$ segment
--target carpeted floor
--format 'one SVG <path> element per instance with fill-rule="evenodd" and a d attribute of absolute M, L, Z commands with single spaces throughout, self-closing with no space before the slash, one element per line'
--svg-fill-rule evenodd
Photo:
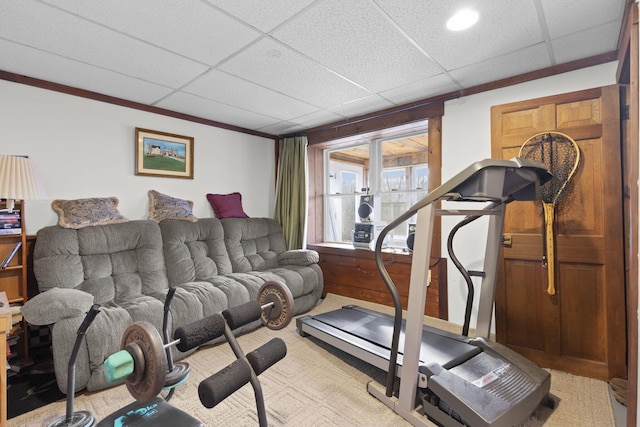
<path fill-rule="evenodd" d="M 239 342 L 245 352 L 251 351 L 275 337 L 280 337 L 287 343 L 288 355 L 259 377 L 264 391 L 269 426 L 408 426 L 409 424 L 368 393 L 365 386 L 373 379 L 384 383 L 383 372 L 311 338 L 303 338 L 297 334 L 294 322 L 279 332 L 261 328 L 239 338 Z M 250 426 L 258 425 L 252 388 L 248 384 L 211 410 L 200 405 L 197 392 L 198 383 L 235 360 L 227 343 L 199 350 L 185 360 L 191 364 L 191 374 L 187 383 L 179 387 L 170 403 L 200 419 L 207 426 L 221 425 Z M 526 425 L 532 427 L 542 425 L 548 426 L 615 427 L 614 419 L 606 383 L 557 371 L 552 371 L 551 395 L 558 403 L 556 409 L 541 408 Z M 99 420 L 133 401 L 124 385 L 94 393 L 82 392 L 75 397 L 75 409 L 89 411 Z M 9 427 L 33 427 L 51 421 L 65 413 L 65 401 L 53 403 L 9 420 Z M 329 294 L 312 312 L 326 312 L 348 304 L 355 304 L 387 312 L 390 308 Z M 427 322 L 443 328 L 452 328 L 449 323 L 429 318 Z"/>

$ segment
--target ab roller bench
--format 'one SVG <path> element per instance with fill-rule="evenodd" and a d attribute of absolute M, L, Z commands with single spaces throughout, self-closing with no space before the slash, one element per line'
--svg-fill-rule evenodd
<path fill-rule="evenodd" d="M 293 297 L 285 285 L 276 281 L 268 281 L 260 289 L 257 300 L 217 313 L 176 329 L 173 341 L 169 341 L 168 326 L 169 306 L 176 288 L 169 289 L 164 306 L 163 338 L 151 323 L 142 321 L 131 324 L 123 334 L 120 351 L 111 355 L 104 363 L 105 377 L 111 382 L 124 380 L 129 391 L 136 401 L 110 415 L 98 423 L 89 411 L 74 411 L 75 375 L 75 364 L 79 348 L 90 324 L 100 311 L 100 305 L 92 306 L 78 330 L 75 343 L 68 366 L 66 414 L 50 423 L 46 427 L 125 427 L 148 426 L 159 427 L 204 427 L 200 421 L 168 403 L 176 388 L 187 380 L 190 368 L 187 362 L 172 363 L 171 350 L 172 345 L 183 353 L 224 335 L 236 358 L 234 362 L 202 381 L 198 387 L 199 400 L 206 408 L 213 408 L 246 384 L 251 383 L 255 396 L 259 425 L 264 427 L 268 426 L 262 389 L 257 376 L 285 357 L 287 349 L 283 339 L 275 338 L 246 355 L 231 331 L 259 319 L 270 329 L 282 329 L 289 324 L 293 316 Z M 169 391 L 165 398 L 158 396 L 163 389 Z"/>

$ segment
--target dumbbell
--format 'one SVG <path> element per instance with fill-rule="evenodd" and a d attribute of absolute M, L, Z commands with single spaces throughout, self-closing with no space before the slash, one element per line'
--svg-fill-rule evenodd
<path fill-rule="evenodd" d="M 294 302 L 292 294 L 288 287 L 279 281 L 268 281 L 262 285 L 258 292 L 256 301 L 251 301 L 241 305 L 223 311 L 222 313 L 230 327 L 233 330 L 257 319 L 261 319 L 263 324 L 268 328 L 274 330 L 278 330 L 287 326 L 292 319 L 294 311 Z"/>
<path fill-rule="evenodd" d="M 221 314 L 214 314 L 175 330 L 173 341 L 164 344 L 158 332 L 151 323 L 144 321 L 135 322 L 126 329 L 121 342 L 121 350 L 108 357 L 104 363 L 104 372 L 106 379 L 110 382 L 114 382 L 124 379 L 128 390 L 135 399 L 141 401 L 149 401 L 159 394 L 166 382 L 167 370 L 167 358 L 165 350 L 172 346 L 176 346 L 179 350 L 184 352 L 199 346 L 224 334 L 225 326 L 225 321 Z"/>

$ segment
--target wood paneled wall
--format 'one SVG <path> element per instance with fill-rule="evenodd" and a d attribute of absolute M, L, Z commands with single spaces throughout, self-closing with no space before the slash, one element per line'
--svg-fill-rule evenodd
<path fill-rule="evenodd" d="M 343 245 L 325 245 L 310 245 L 309 248 L 318 251 L 320 255 L 320 263 L 324 276 L 324 292 L 345 296 L 390 306 L 394 305 L 391 296 L 377 269 L 374 257 L 374 252 L 364 249 L 345 249 Z M 425 315 L 448 320 L 447 275 L 447 263 L 445 258 L 431 258 L 431 283 L 427 291 Z M 404 310 L 407 306 L 412 256 L 408 253 L 399 253 L 389 252 L 384 254 L 385 266 L 398 289 Z"/>

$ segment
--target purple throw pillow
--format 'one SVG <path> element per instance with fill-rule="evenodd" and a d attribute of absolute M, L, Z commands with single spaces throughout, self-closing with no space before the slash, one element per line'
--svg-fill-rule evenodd
<path fill-rule="evenodd" d="M 206 196 L 216 215 L 216 217 L 220 219 L 225 218 L 248 218 L 248 215 L 244 211 L 242 205 L 242 195 L 238 192 L 227 194 L 207 194 Z"/>

